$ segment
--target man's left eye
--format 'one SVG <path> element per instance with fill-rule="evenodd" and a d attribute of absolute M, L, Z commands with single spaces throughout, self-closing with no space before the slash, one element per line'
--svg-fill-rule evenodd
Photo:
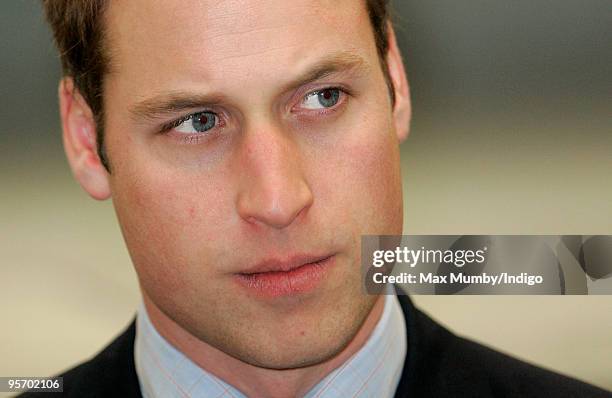
<path fill-rule="evenodd" d="M 330 108 L 334 106 L 338 103 L 341 94 L 341 90 L 336 88 L 325 88 L 327 89 L 318 90 L 310 93 L 305 96 L 302 102 L 303 108 L 313 110 Z"/>

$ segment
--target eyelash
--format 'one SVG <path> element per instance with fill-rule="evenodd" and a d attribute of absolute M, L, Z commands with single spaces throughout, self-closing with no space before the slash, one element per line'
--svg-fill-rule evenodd
<path fill-rule="evenodd" d="M 309 110 L 309 113 L 313 113 L 318 116 L 323 116 L 331 114 L 337 111 L 347 101 L 347 97 L 351 95 L 348 89 L 337 86 L 329 86 L 309 91 L 301 95 L 300 102 L 310 95 L 314 95 L 326 90 L 338 90 L 340 94 L 339 100 L 333 107 L 316 110 Z M 160 134 L 167 134 L 182 124 L 195 116 L 204 112 L 209 112 L 214 114 L 218 121 L 219 126 L 215 126 L 214 130 L 224 126 L 223 117 L 218 113 L 208 109 L 204 109 L 183 116 L 168 123 L 162 125 L 160 129 Z M 187 143 L 196 143 L 206 136 L 213 134 L 215 132 L 208 133 L 202 132 L 204 133 L 181 134 L 181 140 Z"/>

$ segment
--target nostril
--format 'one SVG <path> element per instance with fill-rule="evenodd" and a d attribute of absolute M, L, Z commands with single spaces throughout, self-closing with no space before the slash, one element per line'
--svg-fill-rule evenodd
<path fill-rule="evenodd" d="M 247 223 L 265 225 L 277 229 L 286 228 L 301 217 L 313 203 L 313 199 L 311 191 L 305 182 L 301 181 L 299 185 L 291 189 L 286 188 L 282 190 L 266 189 L 265 185 L 253 185 L 249 189 L 242 192 L 238 199 L 237 206 L 237 210 L 239 214 Z"/>

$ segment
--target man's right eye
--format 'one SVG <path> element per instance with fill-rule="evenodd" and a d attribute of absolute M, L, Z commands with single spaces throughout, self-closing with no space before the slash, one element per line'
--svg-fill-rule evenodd
<path fill-rule="evenodd" d="M 215 113 L 207 111 L 192 114 L 176 122 L 173 128 L 177 132 L 185 134 L 193 134 L 204 133 L 215 127 L 218 123 L 218 117 Z"/>

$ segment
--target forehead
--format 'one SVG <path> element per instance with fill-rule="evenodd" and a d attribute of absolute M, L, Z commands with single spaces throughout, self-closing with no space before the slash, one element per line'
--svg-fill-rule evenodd
<path fill-rule="evenodd" d="M 148 82 L 154 86 L 184 84 L 188 82 L 217 82 L 232 79 L 241 84 L 251 81 L 277 80 L 279 73 L 290 72 L 301 64 L 306 64 L 322 53 L 340 50 L 353 51 L 362 55 L 376 51 L 365 2 L 361 0 L 230 0 L 224 1 L 194 0 L 112 0 L 106 14 L 107 46 L 110 50 L 111 74 L 127 82 Z"/>

